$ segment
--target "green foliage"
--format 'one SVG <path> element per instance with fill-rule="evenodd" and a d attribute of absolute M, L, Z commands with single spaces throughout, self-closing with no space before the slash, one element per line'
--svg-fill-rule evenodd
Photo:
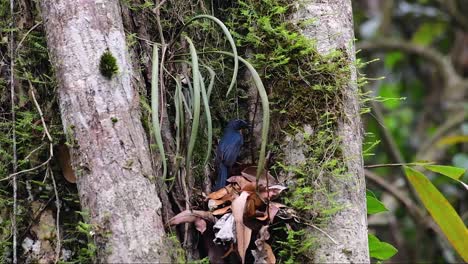
<path fill-rule="evenodd" d="M 168 247 L 173 249 L 171 253 L 170 254 L 173 263 L 186 263 L 187 261 L 185 249 L 180 246 L 180 242 L 175 234 L 169 234 L 167 238 L 169 243 Z M 201 259 L 199 263 L 204 263 Z"/>
<path fill-rule="evenodd" d="M 233 34 L 236 38 L 239 48 L 255 50 L 255 54 L 249 59 L 253 66 L 261 73 L 267 88 L 272 90 L 271 98 L 274 114 L 274 124 L 280 120 L 285 120 L 289 123 L 296 122 L 291 125 L 318 123 L 320 115 L 328 110 L 333 111 L 338 115 L 340 107 L 340 90 L 349 80 L 349 62 L 343 52 L 338 50 L 332 52 L 325 56 L 318 53 L 315 47 L 314 41 L 300 34 L 299 29 L 286 16 L 294 10 L 291 1 L 279 0 L 271 0 L 269 1 L 239 1 L 238 6 L 228 9 L 232 19 L 226 23 L 234 30 Z M 290 124 L 282 123 L 283 128 Z"/>
<path fill-rule="evenodd" d="M 368 191 L 366 193 L 367 214 L 374 214 L 382 212 L 388 211 L 388 210 L 382 202 L 377 199 L 377 198 L 372 192 Z"/>
<path fill-rule="evenodd" d="M 429 212 L 434 220 L 439 226 L 451 244 L 465 261 L 468 261 L 468 244 L 465 242 L 468 241 L 468 230 L 463 221 L 448 201 L 427 178 L 424 174 L 410 167 L 405 167 L 406 176 L 418 195 L 425 207 Z M 446 169 L 442 169 L 446 173 Z M 440 172 L 440 167 L 438 169 Z"/>
<path fill-rule="evenodd" d="M 286 229 L 287 236 L 284 241 L 276 241 L 277 247 L 278 248 L 277 259 L 279 263 L 285 263 L 289 264 L 298 263 L 305 261 L 302 257 L 303 254 L 311 250 L 315 245 L 316 247 L 315 239 L 308 234 L 306 230 L 300 230 L 296 231 L 292 229 Z"/>
<path fill-rule="evenodd" d="M 412 37 L 412 42 L 425 46 L 431 45 L 437 37 L 439 37 L 445 33 L 447 28 L 447 24 L 443 22 L 436 21 L 434 22 L 430 22 L 422 23 Z"/>
<path fill-rule="evenodd" d="M 100 73 L 108 79 L 112 79 L 113 75 L 117 74 L 119 70 L 117 62 L 117 60 L 112 53 L 108 50 L 106 50 L 101 56 L 99 66 Z"/>
<path fill-rule="evenodd" d="M 398 252 L 398 250 L 390 244 L 385 242 L 380 241 L 377 237 L 371 234 L 368 234 L 369 250 L 370 256 L 373 258 L 380 260 L 388 260 Z"/>
<path fill-rule="evenodd" d="M 428 165 L 423 165 L 423 167 L 434 172 L 436 172 L 456 180 L 459 180 L 461 176 L 463 176 L 467 169 L 450 166 L 436 165 L 426 164 Z"/>

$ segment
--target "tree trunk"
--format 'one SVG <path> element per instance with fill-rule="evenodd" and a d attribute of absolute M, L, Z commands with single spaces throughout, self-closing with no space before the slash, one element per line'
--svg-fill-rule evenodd
<path fill-rule="evenodd" d="M 323 234 L 313 229 L 314 235 L 319 238 L 319 247 L 314 253 L 313 260 L 317 263 L 369 263 L 369 257 L 367 235 L 367 223 L 365 189 L 365 180 L 363 172 L 363 165 L 361 143 L 362 145 L 362 128 L 359 114 L 358 91 L 356 84 L 356 70 L 354 66 L 355 57 L 353 24 L 351 2 L 350 0 L 322 0 L 303 3 L 293 17 L 294 21 L 313 19 L 313 23 L 303 28 L 303 34 L 316 41 L 318 52 L 324 55 L 335 49 L 344 50 L 351 66 L 350 84 L 342 88 L 343 98 L 343 117 L 338 123 L 337 135 L 342 141 L 342 153 L 348 172 L 351 176 L 343 179 L 335 178 L 330 179 L 331 193 L 336 192 L 335 200 L 345 207 L 332 216 L 324 231 L 336 240 L 336 244 Z M 299 161 L 290 161 L 294 163 Z"/>
<path fill-rule="evenodd" d="M 59 85 L 59 102 L 63 125 L 68 142 L 72 145 L 71 152 L 82 207 L 89 212 L 91 221 L 96 232 L 95 238 L 98 248 L 98 258 L 100 262 L 118 263 L 139 262 L 169 262 L 168 252 L 164 239 L 164 230 L 161 214 L 161 203 L 154 184 L 154 178 L 146 136 L 140 121 L 138 94 L 132 86 L 132 75 L 129 57 L 126 46 L 118 1 L 62 0 L 57 1 L 45 0 L 41 3 L 48 44 Z M 117 60 L 118 72 L 111 78 L 104 77 L 99 71 L 100 59 L 107 49 Z"/>

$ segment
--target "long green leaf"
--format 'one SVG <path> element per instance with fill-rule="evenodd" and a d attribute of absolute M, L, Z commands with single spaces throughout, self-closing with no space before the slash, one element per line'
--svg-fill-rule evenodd
<path fill-rule="evenodd" d="M 158 87 L 159 81 L 159 60 L 158 49 L 155 44 L 153 47 L 152 69 L 151 92 L 151 98 L 152 120 L 153 128 L 157 145 L 160 153 L 163 166 L 163 179 L 167 178 L 166 177 L 167 171 L 167 166 L 164 148 L 161 133 L 161 129 L 159 123 L 159 85 Z"/>
<path fill-rule="evenodd" d="M 212 121 L 209 103 L 204 81 L 202 76 L 201 73 L 199 75 L 201 90 L 202 97 L 207 125 L 207 150 L 205 159 L 204 164 L 205 166 L 208 162 L 211 154 L 212 144 L 212 134 L 213 136 L 212 127 Z"/>
<path fill-rule="evenodd" d="M 439 226 L 451 244 L 464 260 L 464 261 L 468 261 L 468 231 L 460 217 L 451 205 L 427 178 L 424 174 L 414 169 L 405 166 L 405 172 L 408 179 L 411 184 L 416 191 L 420 199 L 435 221 Z"/>
<path fill-rule="evenodd" d="M 234 66 L 232 79 L 228 89 L 227 94 L 228 95 L 234 86 L 237 78 L 239 63 L 239 59 L 235 42 L 229 30 L 224 24 L 224 23 L 217 18 L 213 16 L 207 15 L 198 15 L 189 20 L 185 26 L 189 25 L 192 22 L 198 19 L 209 19 L 215 22 L 222 30 L 229 42 L 232 50 L 232 55 L 234 59 Z"/>
<path fill-rule="evenodd" d="M 180 154 L 180 145 L 181 137 L 182 125 L 184 121 L 183 115 L 182 94 L 182 86 L 181 81 L 179 76 L 177 76 L 175 82 L 176 80 L 176 90 L 174 96 L 175 113 L 176 137 L 176 156 L 178 157 Z"/>
<path fill-rule="evenodd" d="M 210 82 L 208 86 L 207 93 L 208 101 L 209 103 L 210 99 L 211 94 L 214 84 L 216 74 L 214 70 L 210 67 L 206 65 L 203 65 L 208 71 L 210 75 Z"/>
<path fill-rule="evenodd" d="M 189 169 L 196 140 L 198 133 L 200 114 L 200 80 L 199 76 L 200 76 L 198 60 L 198 56 L 194 45 L 192 41 L 188 36 L 184 36 L 189 44 L 190 51 L 191 57 L 192 68 L 193 84 L 193 99 L 192 97 L 193 105 L 192 103 L 193 109 L 193 117 L 192 124 L 191 133 L 188 146 L 186 164 L 187 170 Z"/>

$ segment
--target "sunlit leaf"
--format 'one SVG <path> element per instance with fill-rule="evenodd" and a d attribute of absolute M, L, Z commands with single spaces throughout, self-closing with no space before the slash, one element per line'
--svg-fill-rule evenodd
<path fill-rule="evenodd" d="M 398 252 L 398 250 L 390 244 L 385 242 L 380 241 L 377 237 L 371 234 L 368 234 L 369 250 L 370 256 L 377 259 L 382 260 L 388 260 Z"/>
<path fill-rule="evenodd" d="M 457 135 L 455 136 L 450 136 L 444 137 L 437 142 L 438 147 L 439 146 L 448 145 L 452 145 L 462 143 L 467 143 L 468 141 L 468 136 L 464 135 Z"/>
<path fill-rule="evenodd" d="M 429 45 L 438 37 L 442 34 L 445 33 L 446 28 L 446 24 L 445 23 L 437 22 L 428 22 L 421 24 L 421 25 L 413 35 L 412 40 L 413 43 L 419 44 L 425 46 Z"/>
<path fill-rule="evenodd" d="M 424 174 L 409 167 L 405 167 L 405 172 L 408 179 L 411 184 L 416 191 L 420 199 L 435 221 L 439 226 L 451 244 L 465 261 L 468 261 L 468 236 L 468 231 L 460 217 L 451 205 L 445 198 L 426 177 Z"/>
<path fill-rule="evenodd" d="M 461 176 L 465 174 L 466 169 L 462 168 L 455 167 L 451 166 L 435 165 L 424 165 L 423 167 L 434 172 L 436 172 L 456 180 L 459 180 Z"/>

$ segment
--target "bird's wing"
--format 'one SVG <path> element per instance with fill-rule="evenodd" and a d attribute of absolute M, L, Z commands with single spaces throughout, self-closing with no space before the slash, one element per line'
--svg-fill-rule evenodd
<path fill-rule="evenodd" d="M 240 149 L 243 143 L 242 135 L 238 132 L 232 132 L 234 133 L 229 133 L 224 135 L 224 136 L 220 142 L 218 150 L 218 154 L 220 159 L 222 163 L 228 166 L 232 166 L 236 161 L 240 151 Z"/>

